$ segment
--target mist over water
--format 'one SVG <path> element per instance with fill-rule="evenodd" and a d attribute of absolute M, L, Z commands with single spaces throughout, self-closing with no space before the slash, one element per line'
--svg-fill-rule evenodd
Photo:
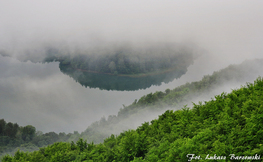
<path fill-rule="evenodd" d="M 224 1 L 218 2 L 206 0 L 188 2 L 184 1 L 122 1 L 118 0 L 110 1 L 71 1 L 67 0 L 43 1 L 24 0 L 24 1 L 12 0 L 14 1 L 0 1 L 0 54 L 13 56 L 11 57 L 0 57 L 0 117 L 9 122 L 16 122 L 20 125 L 33 125 L 39 130 L 46 132 L 52 131 L 63 132 L 83 131 L 93 122 L 98 120 L 103 116 L 116 114 L 123 104 L 128 105 L 142 96 L 151 92 L 160 91 L 178 86 L 188 82 L 201 80 L 203 76 L 232 64 L 238 64 L 247 59 L 263 58 L 263 2 L 257 0 L 252 2 L 240 0 Z M 54 47 L 65 53 L 84 52 L 89 49 L 99 48 L 103 45 L 110 45 L 106 48 L 114 49 L 118 45 L 127 42 L 142 47 L 157 43 L 176 43 L 193 44 L 206 50 L 188 69 L 187 73 L 180 78 L 166 84 L 164 83 L 160 86 L 155 86 L 142 90 L 128 92 L 102 90 L 83 87 L 72 79 L 59 71 L 59 63 L 50 63 L 46 64 L 27 62 L 20 62 L 19 59 L 29 56 L 33 59 L 42 59 L 46 47 Z M 219 88 L 214 92 L 228 91 L 232 88 L 240 87 L 240 83 L 232 83 L 232 85 Z M 247 81 L 251 81 L 256 78 L 248 78 Z"/>

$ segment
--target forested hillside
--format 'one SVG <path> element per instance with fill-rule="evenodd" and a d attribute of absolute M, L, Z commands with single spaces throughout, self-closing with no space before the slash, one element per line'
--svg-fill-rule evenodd
<path fill-rule="evenodd" d="M 87 161 L 91 160 L 96 161 L 168 161 L 188 161 L 192 156 L 187 154 L 195 154 L 196 159 L 192 161 L 204 161 L 211 157 L 217 160 L 237 160 L 238 158 L 252 160 L 260 160 L 263 150 L 262 142 L 263 138 L 263 79 L 259 78 L 253 83 L 247 83 L 247 85 L 235 90 L 228 94 L 224 93 L 216 96 L 210 101 L 203 103 L 196 104 L 190 109 L 185 107 L 181 110 L 174 111 L 168 110 L 157 119 L 144 123 L 135 130 L 126 131 L 116 136 L 112 135 L 99 144 L 88 143 L 80 138 L 76 143 L 72 142 L 71 143 L 59 142 L 31 153 L 16 152 L 14 156 L 7 155 L 3 157 L 3 162 L 16 161 L 57 161 Z"/>
<path fill-rule="evenodd" d="M 131 129 L 131 128 L 135 129 L 139 124 L 145 121 L 150 120 L 148 116 L 153 119 L 155 117 L 150 115 L 155 113 L 155 115 L 163 113 L 166 109 L 174 109 L 172 110 L 180 109 L 186 105 L 192 105 L 192 101 L 198 102 L 198 99 L 205 98 L 201 96 L 205 96 L 215 89 L 219 89 L 216 94 L 221 93 L 220 87 L 230 84 L 237 83 L 244 84 L 250 78 L 256 78 L 260 75 L 263 75 L 263 71 L 261 70 L 263 67 L 263 59 L 257 59 L 255 60 L 249 60 L 245 61 L 241 64 L 237 65 L 231 65 L 224 69 L 215 72 L 211 75 L 204 76 L 202 80 L 194 82 L 184 84 L 180 86 L 173 89 L 167 89 L 164 91 L 157 91 L 157 92 L 148 94 L 133 102 L 131 105 L 122 107 L 117 115 L 110 115 L 107 119 L 104 117 L 99 121 L 95 122 L 91 125 L 80 135 L 83 139 L 87 139 L 89 142 L 93 141 L 96 143 L 104 142 L 102 140 L 112 134 L 117 134 L 125 130 Z M 215 95 L 208 98 L 209 99 Z"/>

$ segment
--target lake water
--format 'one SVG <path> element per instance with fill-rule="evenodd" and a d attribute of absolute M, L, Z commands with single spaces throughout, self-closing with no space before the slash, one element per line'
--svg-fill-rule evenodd
<path fill-rule="evenodd" d="M 208 62 L 207 57 L 204 60 L 204 56 L 195 61 L 194 65 L 191 65 L 183 76 L 168 83 L 160 83 L 160 85 L 155 85 L 142 89 L 130 91 L 120 90 L 108 90 L 83 86 L 67 75 L 63 74 L 59 68 L 59 63 L 55 62 L 49 63 L 43 63 L 21 62 L 13 58 L 5 57 L 0 56 L 0 119 L 4 118 L 8 122 L 12 122 L 17 123 L 22 126 L 29 125 L 33 125 L 39 130 L 46 132 L 54 131 L 57 132 L 64 132 L 68 133 L 76 130 L 80 132 L 85 130 L 92 122 L 99 120 L 102 116 L 115 115 L 123 105 L 130 105 L 134 100 L 139 98 L 146 94 L 157 91 L 163 91 L 168 88 L 172 89 L 187 82 L 202 80 L 203 75 L 212 74 L 213 71 L 227 66 L 229 62 L 214 64 L 219 61 L 215 58 Z M 225 90 L 230 90 L 228 86 Z"/>

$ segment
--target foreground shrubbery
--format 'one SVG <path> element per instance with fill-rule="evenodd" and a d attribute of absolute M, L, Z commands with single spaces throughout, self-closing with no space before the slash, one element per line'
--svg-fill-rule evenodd
<path fill-rule="evenodd" d="M 230 154 L 235 154 L 235 156 L 246 156 L 263 155 L 263 78 L 258 78 L 253 84 L 249 84 L 228 94 L 223 93 L 217 96 L 212 100 L 203 104 L 196 105 L 191 109 L 185 107 L 181 110 L 175 111 L 167 111 L 157 119 L 143 124 L 135 130 L 126 131 L 117 136 L 113 135 L 109 137 L 102 143 L 96 145 L 92 143 L 89 144 L 81 139 L 77 142 L 67 143 L 61 142 L 42 148 L 38 151 L 30 153 L 26 153 L 18 151 L 14 156 L 7 155 L 3 157 L 2 162 L 23 161 L 82 161 L 152 161 L 188 161 L 187 154 L 191 154 L 200 155 L 202 162 L 208 154 L 212 156 L 216 155 L 221 156 L 225 156 L 228 160 Z"/>

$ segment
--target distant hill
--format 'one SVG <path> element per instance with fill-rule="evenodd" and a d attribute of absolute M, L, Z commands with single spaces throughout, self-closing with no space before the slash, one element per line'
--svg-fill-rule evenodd
<path fill-rule="evenodd" d="M 174 44 L 156 44 L 146 47 L 136 47 L 124 45 L 121 45 L 117 47 L 101 47 L 97 49 L 90 50 L 67 54 L 52 48 L 46 50 L 46 57 L 43 62 L 59 61 L 62 66 L 93 73 L 100 73 L 112 75 L 130 76 L 131 75 L 135 77 L 141 77 L 154 74 L 155 73 L 159 74 L 167 70 L 171 70 L 171 69 L 175 72 L 179 73 L 186 70 L 193 63 L 195 58 L 198 57 L 197 50 L 193 47 L 188 46 L 184 45 Z"/>

